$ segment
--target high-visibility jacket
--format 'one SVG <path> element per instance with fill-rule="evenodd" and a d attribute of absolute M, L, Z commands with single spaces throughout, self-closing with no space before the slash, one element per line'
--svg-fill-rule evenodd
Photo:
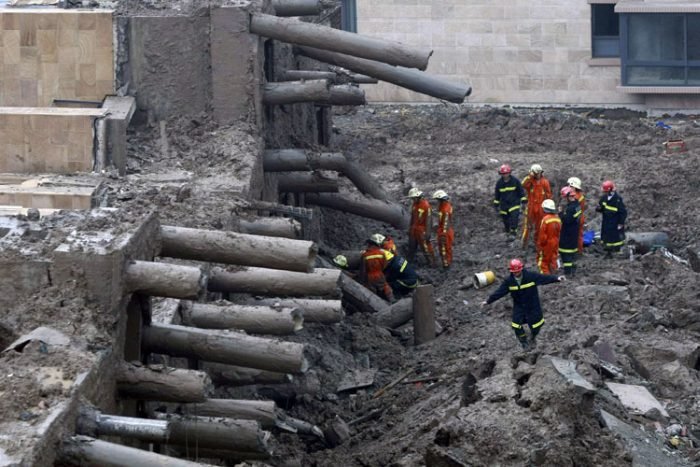
<path fill-rule="evenodd" d="M 546 274 L 557 269 L 556 263 L 558 255 L 559 242 L 561 229 L 561 220 L 557 214 L 547 213 L 542 219 L 537 240 L 538 264 L 541 272 Z"/>
<path fill-rule="evenodd" d="M 451 202 L 444 200 L 440 200 L 438 207 L 438 224 L 437 231 L 438 235 L 442 234 L 446 234 L 448 231 L 453 230 L 452 220 L 453 216 L 453 208 Z"/>
<path fill-rule="evenodd" d="M 598 210 L 602 211 L 601 239 L 606 247 L 612 247 L 622 246 L 624 243 L 622 236 L 622 232 L 618 229 L 618 225 L 624 225 L 627 217 L 627 211 L 622 198 L 617 192 L 613 192 L 613 195 L 609 198 L 606 193 L 600 198 Z"/>
<path fill-rule="evenodd" d="M 453 256 L 452 251 L 452 247 L 454 240 L 453 215 L 453 208 L 451 203 L 446 200 L 440 200 L 438 207 L 438 223 L 437 234 L 438 246 L 442 261 L 444 267 L 449 267 L 452 261 Z"/>
<path fill-rule="evenodd" d="M 562 223 L 559 244 L 559 253 L 578 253 L 578 243 L 579 219 L 582 213 L 578 201 L 575 200 L 568 203 L 564 211 L 560 215 Z"/>
<path fill-rule="evenodd" d="M 542 202 L 547 199 L 552 199 L 552 193 L 549 181 L 542 175 L 538 180 L 531 173 L 522 180 L 522 186 L 526 194 L 528 203 L 528 218 L 534 220 L 541 219 L 544 214 L 542 207 Z M 535 225 L 535 228 L 539 228 L 539 225 Z"/>
<path fill-rule="evenodd" d="M 377 246 L 372 245 L 362 252 L 362 260 L 361 269 L 362 277 L 366 279 L 366 282 L 371 282 L 378 279 L 384 279 L 384 271 L 394 254 Z"/>
<path fill-rule="evenodd" d="M 542 311 L 538 293 L 537 286 L 557 282 L 559 277 L 552 275 L 543 275 L 523 269 L 520 282 L 517 281 L 515 276 L 511 273 L 501 284 L 497 290 L 489 296 L 486 302 L 491 303 L 510 293 L 513 300 L 513 316 L 541 315 Z"/>
<path fill-rule="evenodd" d="M 578 249 L 579 253 L 583 253 L 583 237 L 585 220 L 586 198 L 584 193 L 580 190 L 575 189 L 575 197 L 579 202 L 582 213 L 579 219 Z"/>
<path fill-rule="evenodd" d="M 520 210 L 520 204 L 526 202 L 527 198 L 520 182 L 516 177 L 510 176 L 507 182 L 501 177 L 496 183 L 493 202 L 495 207 L 498 208 L 500 214 L 505 216 L 516 210 Z"/>
<path fill-rule="evenodd" d="M 410 227 L 411 231 L 427 232 L 430 226 L 430 222 L 432 209 L 428 200 L 424 198 L 419 198 L 414 200 L 411 211 L 411 222 Z"/>
<path fill-rule="evenodd" d="M 418 275 L 406 259 L 398 255 L 394 255 L 388 262 L 385 271 L 384 271 L 386 278 L 390 283 L 395 282 L 406 288 L 415 288 L 418 284 Z"/>

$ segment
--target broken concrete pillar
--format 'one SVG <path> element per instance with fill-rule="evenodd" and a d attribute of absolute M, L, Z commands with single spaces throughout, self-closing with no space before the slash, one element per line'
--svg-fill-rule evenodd
<path fill-rule="evenodd" d="M 290 374 L 232 365 L 209 362 L 202 362 L 201 368 L 209 374 L 213 382 L 220 386 L 241 386 L 257 384 L 277 384 L 290 383 L 293 379 Z"/>
<path fill-rule="evenodd" d="M 376 199 L 372 199 L 362 196 L 347 194 L 307 193 L 305 197 L 305 202 L 311 205 L 315 205 L 353 214 L 387 223 L 398 229 L 407 229 L 411 217 L 401 205 Z"/>
<path fill-rule="evenodd" d="M 249 234 L 276 237 L 296 239 L 301 235 L 302 228 L 300 223 L 293 219 L 282 217 L 261 217 L 256 219 L 239 219 L 234 221 L 235 225 L 234 230 Z"/>
<path fill-rule="evenodd" d="M 184 414 L 193 416 L 220 417 L 243 420 L 253 420 L 258 422 L 264 428 L 272 428 L 276 426 L 278 419 L 276 411 L 276 405 L 274 401 L 256 400 L 216 399 L 207 399 L 200 403 L 183 404 L 180 406 Z"/>
<path fill-rule="evenodd" d="M 205 372 L 192 370 L 161 367 L 138 366 L 124 362 L 117 368 L 115 377 L 118 391 L 122 397 L 144 400 L 168 402 L 202 402 L 214 389 L 210 378 Z"/>
<path fill-rule="evenodd" d="M 251 306 L 232 304 L 225 306 L 187 302 L 181 307 L 182 325 L 209 329 L 227 329 L 242 330 L 248 333 L 279 335 L 286 335 L 293 334 L 302 329 L 304 320 L 302 311 L 296 308 L 288 308 L 276 309 L 265 306 Z"/>
<path fill-rule="evenodd" d="M 338 180 L 324 176 L 318 173 L 282 172 L 277 174 L 278 186 L 278 192 L 283 193 L 288 192 L 292 193 L 315 192 L 330 192 L 337 193 L 339 190 Z"/>
<path fill-rule="evenodd" d="M 436 335 L 434 306 L 433 289 L 433 285 L 419 285 L 415 290 L 412 297 L 413 309 L 414 344 L 419 345 L 435 339 Z"/>
<path fill-rule="evenodd" d="M 130 292 L 137 292 L 147 295 L 176 298 L 197 298 L 201 292 L 205 289 L 206 277 L 200 268 L 159 262 L 133 261 L 126 268 L 125 275 L 126 289 Z"/>
<path fill-rule="evenodd" d="M 386 309 L 390 304 L 373 292 L 346 274 L 341 275 L 340 283 L 343 293 L 343 298 L 349 302 L 352 306 L 362 312 L 369 313 L 377 313 Z"/>
<path fill-rule="evenodd" d="M 297 47 L 298 52 L 305 56 L 325 63 L 332 64 L 384 81 L 424 94 L 440 99 L 456 103 L 463 103 L 465 98 L 471 94 L 471 87 L 462 84 L 454 83 L 437 78 L 425 73 L 407 68 L 396 67 L 375 61 L 364 59 L 311 47 Z"/>
<path fill-rule="evenodd" d="M 331 105 L 364 105 L 367 103 L 364 90 L 356 86 L 348 84 L 336 85 L 330 87 L 330 97 L 328 103 Z"/>
<path fill-rule="evenodd" d="M 412 320 L 414 315 L 413 308 L 413 300 L 410 298 L 404 298 L 380 311 L 373 316 L 372 315 L 372 320 L 381 326 L 395 329 Z"/>
<path fill-rule="evenodd" d="M 247 293 L 274 296 L 338 296 L 339 292 L 338 285 L 340 270 L 324 269 L 316 269 L 311 273 L 307 274 L 303 273 L 260 268 L 243 268 L 237 271 L 230 272 L 220 268 L 212 268 L 211 277 L 208 283 L 209 290 L 214 292 Z"/>
<path fill-rule="evenodd" d="M 164 420 L 157 420 L 108 415 L 88 407 L 82 407 L 76 428 L 79 434 L 95 437 L 112 436 L 162 444 L 174 444 L 183 446 L 227 449 L 265 453 L 269 453 L 267 442 L 270 434 L 261 430 L 257 422 L 250 420 L 236 420 L 220 418 L 214 421 L 197 418 L 193 420 L 172 416 Z"/>
<path fill-rule="evenodd" d="M 168 355 L 250 367 L 285 373 L 305 372 L 309 365 L 304 357 L 304 344 L 284 342 L 250 336 L 241 333 L 213 331 L 174 325 L 153 324 L 143 328 L 142 342 L 146 351 Z"/>
<path fill-rule="evenodd" d="M 293 299 L 270 298 L 266 299 L 250 299 L 246 303 L 251 305 L 268 306 L 278 309 L 283 308 L 297 308 L 303 311 L 304 323 L 310 323 L 331 324 L 340 322 L 344 318 L 345 314 L 342 308 L 342 304 L 340 300 L 303 299 Z"/>
<path fill-rule="evenodd" d="M 432 54 L 432 50 L 422 50 L 396 42 L 391 42 L 302 21 L 277 17 L 263 14 L 255 14 L 251 16 L 250 27 L 251 33 L 293 44 L 319 48 L 381 62 L 388 64 L 423 70 L 427 68 L 429 59 Z"/>
<path fill-rule="evenodd" d="M 313 270 L 317 252 L 317 248 L 313 242 L 302 240 L 294 240 L 243 234 L 233 232 L 217 231 L 168 226 L 162 226 L 161 231 L 162 244 L 160 255 L 178 258 L 248 266 L 259 266 L 274 269 L 294 271 L 309 272 Z"/>
<path fill-rule="evenodd" d="M 330 87 L 330 82 L 326 80 L 311 80 L 309 81 L 281 82 L 266 83 L 264 86 L 263 100 L 265 104 L 272 105 L 282 105 L 300 103 L 324 103 L 329 101 L 331 96 Z"/>
<path fill-rule="evenodd" d="M 671 249 L 669 235 L 664 232 L 626 232 L 625 235 L 628 244 L 635 245 L 635 253 L 643 254 L 654 249 L 663 247 L 664 248 Z"/>
<path fill-rule="evenodd" d="M 277 16 L 284 17 L 304 16 L 319 15 L 323 10 L 323 5 L 321 0 L 272 0 L 272 5 Z"/>
<path fill-rule="evenodd" d="M 266 172 L 277 172 L 323 170 L 334 170 L 344 175 L 353 182 L 360 192 L 381 200 L 387 200 L 388 196 L 381 186 L 381 184 L 356 163 L 349 161 L 342 153 L 314 153 L 298 149 L 280 149 L 278 150 L 269 150 L 264 153 L 263 165 Z"/>
<path fill-rule="evenodd" d="M 60 457 L 61 461 L 72 465 L 122 467 L 147 466 L 190 467 L 200 467 L 210 465 L 197 462 L 193 462 L 163 455 L 152 452 L 103 441 L 86 436 L 73 436 L 63 442 Z"/>

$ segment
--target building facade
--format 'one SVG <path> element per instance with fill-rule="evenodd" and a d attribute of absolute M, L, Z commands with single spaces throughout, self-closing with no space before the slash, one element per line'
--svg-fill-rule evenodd
<path fill-rule="evenodd" d="M 700 109 L 700 2 L 673 0 L 501 0 L 353 0 L 344 2 L 345 8 L 354 9 L 357 32 L 422 47 L 431 47 L 434 51 L 427 71 L 445 79 L 469 83 L 474 88 L 468 102 L 483 103 L 609 105 L 644 106 L 653 109 Z M 368 97 L 373 101 L 396 102 L 428 102 L 431 98 L 385 83 L 367 88 Z"/>

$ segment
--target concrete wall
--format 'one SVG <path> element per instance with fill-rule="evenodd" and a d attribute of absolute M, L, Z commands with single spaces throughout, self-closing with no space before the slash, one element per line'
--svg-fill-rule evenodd
<path fill-rule="evenodd" d="M 616 88 L 620 82 L 620 66 L 590 66 L 591 42 L 590 5 L 584 0 L 544 0 L 536 2 L 520 0 L 358 0 L 358 33 L 415 45 L 432 47 L 434 51 L 428 71 L 445 79 L 472 84 L 473 91 L 468 103 L 557 103 L 588 104 L 644 104 L 642 95 L 620 93 Z M 424 102 L 432 99 L 395 86 L 383 83 L 366 87 L 368 98 L 374 101 L 397 101 Z"/>
<path fill-rule="evenodd" d="M 0 10 L 0 106 L 51 106 L 54 99 L 102 100 L 105 95 L 114 93 L 113 37 L 112 12 L 108 10 L 88 11 L 53 9 L 37 9 L 9 10 Z"/>
<path fill-rule="evenodd" d="M 97 109 L 45 108 L 0 107 L 0 172 L 21 173 L 40 173 L 44 172 L 67 173 L 92 170 L 94 162 L 94 121 L 104 115 L 104 110 Z"/>

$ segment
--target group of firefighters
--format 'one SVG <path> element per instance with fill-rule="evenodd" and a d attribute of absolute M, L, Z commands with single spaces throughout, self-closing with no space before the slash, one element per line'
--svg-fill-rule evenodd
<path fill-rule="evenodd" d="M 537 264 L 541 273 L 528 271 L 520 259 L 512 259 L 509 264 L 510 274 L 501 284 L 481 305 L 486 306 L 510 293 L 513 301 L 512 320 L 511 325 L 523 349 L 535 348 L 538 334 L 545 323 L 536 286 L 562 281 L 564 277 L 549 274 L 558 269 L 558 256 L 564 268 L 564 274 L 573 276 L 576 270 L 575 259 L 583 250 L 583 240 L 586 200 L 580 179 L 572 176 L 560 191 L 560 202 L 558 207 L 553 199 L 550 182 L 544 177 L 542 166 L 534 164 L 522 182 L 511 175 L 512 169 L 505 163 L 499 169 L 500 178 L 495 187 L 494 205 L 502 218 L 505 232 L 516 235 L 522 205 L 527 211 L 522 236 L 523 247 L 527 245 L 529 233 L 532 232 L 537 254 Z M 607 257 L 611 257 L 613 251 L 619 251 L 624 243 L 624 230 L 627 213 L 626 208 L 612 181 L 606 179 L 600 187 L 603 193 L 596 208 L 602 215 L 601 238 Z M 529 340 L 524 327 L 525 323 L 530 328 Z"/>
<path fill-rule="evenodd" d="M 564 276 L 551 275 L 562 264 L 565 275 L 574 276 L 576 271 L 575 258 L 582 253 L 586 203 L 581 180 L 572 176 L 560 191 L 560 199 L 557 206 L 549 183 L 540 164 L 534 164 L 522 182 L 512 175 L 512 168 L 504 163 L 498 170 L 500 177 L 495 187 L 493 204 L 501 218 L 506 234 L 517 236 L 522 210 L 525 216 L 521 237 L 523 248 L 527 246 L 531 234 L 533 239 L 539 272 L 528 271 L 520 259 L 512 259 L 509 264 L 509 275 L 500 286 L 482 305 L 487 305 L 510 293 L 513 299 L 512 327 L 523 349 L 533 348 L 544 321 L 536 286 L 564 280 Z M 366 249 L 362 251 L 359 280 L 373 292 L 391 302 L 412 292 L 418 285 L 418 275 L 407 259 L 400 255 L 392 236 L 374 233 L 366 241 Z M 412 201 L 407 258 L 413 260 L 419 248 L 430 266 L 436 266 L 436 256 L 432 242 L 433 208 L 421 190 L 412 187 L 407 195 Z M 601 240 L 608 258 L 624 244 L 624 231 L 627 214 L 626 207 L 613 182 L 608 180 L 602 183 L 601 189 L 603 193 L 595 210 L 602 213 Z M 431 197 L 437 201 L 437 243 L 443 268 L 448 269 L 452 262 L 452 248 L 454 240 L 453 209 L 445 190 L 436 190 Z M 340 255 L 333 259 L 337 266 L 346 269 L 348 265 L 347 258 Z M 524 328 L 525 323 L 530 329 L 530 341 Z"/>
<path fill-rule="evenodd" d="M 390 235 L 375 233 L 366 240 L 367 247 L 362 251 L 359 278 L 362 283 L 378 295 L 392 302 L 396 299 L 410 294 L 418 285 L 418 275 L 407 259 L 400 255 L 393 239 Z M 431 267 L 436 265 L 436 255 L 431 241 L 432 229 L 432 206 L 421 190 L 411 187 L 407 197 L 412 199 L 411 216 L 407 257 L 413 260 L 418 249 L 422 251 Z M 437 244 L 443 268 L 448 269 L 452 261 L 452 245 L 454 241 L 453 210 L 448 194 L 443 190 L 436 190 L 431 197 L 437 201 L 438 224 L 437 229 Z M 338 255 L 333 260 L 336 265 L 344 269 L 349 266 L 346 256 Z"/>
<path fill-rule="evenodd" d="M 537 266 L 544 275 L 559 269 L 557 263 L 560 257 L 566 275 L 574 275 L 576 271 L 575 259 L 583 250 L 583 241 L 586 201 L 581 180 L 576 177 L 569 178 L 566 185 L 560 191 L 560 201 L 558 207 L 554 200 L 550 183 L 544 175 L 542 167 L 538 164 L 532 165 L 528 174 L 521 182 L 511 174 L 512 170 L 506 163 L 499 168 L 500 178 L 495 186 L 494 205 L 502 219 L 505 231 L 516 236 L 521 210 L 526 209 L 522 238 L 523 246 L 526 246 L 531 232 L 534 242 L 537 255 Z M 624 243 L 624 229 L 627 213 L 623 200 L 616 191 L 614 183 L 610 180 L 603 182 L 601 189 L 603 193 L 596 208 L 602 215 L 601 240 L 606 251 L 606 257 L 610 257 L 614 251 L 618 251 Z"/>

